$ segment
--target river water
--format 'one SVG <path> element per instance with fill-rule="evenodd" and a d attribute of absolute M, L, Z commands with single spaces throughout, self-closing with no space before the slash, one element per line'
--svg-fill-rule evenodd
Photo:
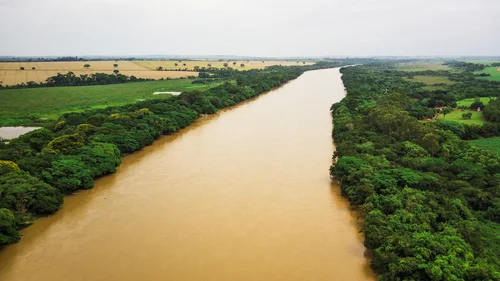
<path fill-rule="evenodd" d="M 331 137 L 332 120 L 329 111 L 331 104 L 342 99 L 345 93 L 338 69 L 309 71 L 278 89 L 235 107 L 201 119 L 182 131 L 162 138 L 140 152 L 125 157 L 117 173 L 97 180 L 94 188 L 66 198 L 64 205 L 55 215 L 37 220 L 35 224 L 22 231 L 23 239 L 17 244 L 9 246 L 0 251 L 0 280 L 74 280 L 166 280 L 185 281 L 284 280 L 320 280 L 353 281 L 376 280 L 369 268 L 355 214 L 349 209 L 347 200 L 339 195 L 339 187 L 330 181 L 328 172 L 334 147 Z"/>

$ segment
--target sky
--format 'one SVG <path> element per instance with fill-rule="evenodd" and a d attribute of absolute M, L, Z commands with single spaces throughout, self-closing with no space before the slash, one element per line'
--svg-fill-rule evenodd
<path fill-rule="evenodd" d="M 0 0 L 0 56 L 67 56 L 104 55 L 130 56 L 135 55 L 225 55 L 278 57 L 304 56 L 445 56 L 468 55 L 500 56 L 500 0 L 283 0 L 43 0 Z"/>

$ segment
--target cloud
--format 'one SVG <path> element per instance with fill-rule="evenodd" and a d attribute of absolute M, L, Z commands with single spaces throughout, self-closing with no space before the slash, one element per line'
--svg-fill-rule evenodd
<path fill-rule="evenodd" d="M 0 30 L 0 55 L 145 55 L 149 54 L 196 55 L 213 55 L 217 54 L 266 56 L 383 55 L 499 55 L 500 37 L 496 35 L 500 29 L 500 5 L 494 0 L 408 0 L 404 1 L 390 0 L 307 0 L 181 0 L 81 0 L 77 1 L 57 0 L 0 0 L 0 25 L 9 27 Z"/>

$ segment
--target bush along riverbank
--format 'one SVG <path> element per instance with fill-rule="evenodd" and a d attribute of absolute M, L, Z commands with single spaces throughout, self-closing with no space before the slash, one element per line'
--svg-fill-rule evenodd
<path fill-rule="evenodd" d="M 360 209 L 360 214 L 365 220 L 363 228 L 365 246 L 374 253 L 370 265 L 379 275 L 380 280 L 500 280 L 500 184 L 500 160 L 498 155 L 470 145 L 451 131 L 439 128 L 418 120 L 409 113 L 417 102 L 411 98 L 412 86 L 399 77 L 388 77 L 381 65 L 373 64 L 342 69 L 343 80 L 348 92 L 345 98 L 331 107 L 334 120 L 333 137 L 338 147 L 333 156 L 334 163 L 330 170 L 331 176 L 340 181 L 342 193 L 350 200 L 351 205 Z"/>
<path fill-rule="evenodd" d="M 264 70 L 238 71 L 225 71 L 219 75 L 226 77 L 226 82 L 220 86 L 201 92 L 183 93 L 168 99 L 150 100 L 123 106 L 65 114 L 52 124 L 24 135 L 7 143 L 0 143 L 0 245 L 15 243 L 20 239 L 19 229 L 31 223 L 38 216 L 50 214 L 58 210 L 63 202 L 63 195 L 72 193 L 79 189 L 93 188 L 95 178 L 114 172 L 124 155 L 129 154 L 153 143 L 159 136 L 172 133 L 187 126 L 202 115 L 215 113 L 220 109 L 235 105 L 279 86 L 301 75 L 304 71 L 339 66 L 342 62 L 323 62 L 312 66 L 294 67 L 270 67 Z"/>

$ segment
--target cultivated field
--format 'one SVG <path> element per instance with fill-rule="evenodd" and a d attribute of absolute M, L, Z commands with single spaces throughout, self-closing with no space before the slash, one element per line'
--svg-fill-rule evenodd
<path fill-rule="evenodd" d="M 54 76 L 60 73 L 65 74 L 70 71 L 77 75 L 97 73 L 97 72 L 111 74 L 116 69 L 122 74 L 139 78 L 161 79 L 162 78 L 179 78 L 199 75 L 194 70 L 194 66 L 204 67 L 208 68 L 209 63 L 212 67 L 223 68 L 225 63 L 234 68 L 242 70 L 255 69 L 261 69 L 268 66 L 275 65 L 304 65 L 303 61 L 230 61 L 180 61 L 95 61 L 81 62 L 0 62 L 0 80 L 2 85 L 14 85 L 31 81 L 38 82 L 45 82 L 48 77 Z M 165 71 L 157 71 L 156 69 L 161 66 Z M 306 66 L 314 63 L 312 62 L 305 62 Z M 86 64 L 90 64 L 88 68 L 83 67 Z M 115 68 L 114 64 L 119 64 Z M 241 64 L 246 64 L 242 68 Z M 24 70 L 19 69 L 24 66 Z M 232 63 L 236 62 L 236 66 Z"/>
<path fill-rule="evenodd" d="M 444 76 L 415 76 L 412 78 L 407 80 L 414 82 L 420 82 L 428 85 L 443 84 L 451 85 L 457 83 L 448 79 L 448 77 Z"/>
<path fill-rule="evenodd" d="M 65 74 L 70 71 L 75 73 L 76 75 L 98 73 L 96 72 L 112 74 L 115 69 L 121 71 L 118 73 L 130 76 L 134 75 L 139 78 L 149 78 L 153 79 L 168 78 L 178 78 L 190 76 L 198 76 L 197 72 L 159 71 L 153 71 L 147 68 L 141 66 L 132 61 L 91 61 L 87 62 L 0 62 L 0 81 L 3 81 L 2 85 L 14 85 L 31 81 L 40 82 L 45 82 L 48 77 L 54 76 L 60 73 Z M 88 63 L 90 67 L 86 68 L 83 66 Z M 118 64 L 118 67 L 114 67 L 114 64 Z M 24 70 L 19 69 L 24 66 Z"/>
<path fill-rule="evenodd" d="M 219 61 L 212 61 L 208 60 L 202 61 L 176 60 L 178 61 L 171 60 L 169 61 L 134 61 L 139 65 L 151 70 L 155 70 L 159 67 L 169 70 L 175 70 L 179 69 L 184 70 L 184 69 L 193 70 L 195 66 L 209 68 L 211 67 L 216 68 L 224 68 L 224 63 L 227 63 L 229 68 L 230 67 L 241 70 L 256 69 L 260 69 L 264 68 L 268 66 L 277 65 L 289 66 L 298 65 L 311 65 L 315 63 L 308 61 L 243 61 L 239 60 Z M 244 67 L 240 66 L 244 63 Z"/>
<path fill-rule="evenodd" d="M 465 111 L 459 110 L 455 110 L 445 116 L 442 114 L 439 115 L 438 119 L 442 120 L 446 120 L 453 121 L 465 124 L 474 125 L 482 125 L 486 122 L 484 119 L 483 114 L 482 112 L 466 110 Z M 465 120 L 462 118 L 462 114 L 472 112 L 472 116 L 470 120 L 469 119 Z"/>
<path fill-rule="evenodd" d="M 493 81 L 500 81 L 500 68 L 496 67 L 488 67 L 483 70 L 484 71 L 475 72 L 475 74 L 487 73 L 491 75 L 492 76 L 483 77 L 479 77 L 479 79 L 483 79 Z"/>
<path fill-rule="evenodd" d="M 437 71 L 438 70 L 446 70 L 450 71 L 452 70 L 449 66 L 445 65 L 443 65 L 444 61 L 426 61 L 428 62 L 422 61 L 423 62 L 418 62 L 400 63 L 396 65 L 396 68 L 401 71 L 418 71 L 433 70 Z"/>
<path fill-rule="evenodd" d="M 121 105 L 133 103 L 139 100 L 150 99 L 163 99 L 168 98 L 172 95 L 153 95 L 154 92 L 183 92 L 215 86 L 216 84 L 209 85 L 197 84 L 192 84 L 190 79 L 179 79 L 173 80 L 138 82 L 121 84 L 73 87 L 60 87 L 16 89 L 0 90 L 0 126 L 29 125 L 36 125 L 45 122 L 44 119 L 56 119 L 65 112 L 80 111 L 93 108 L 103 108 L 114 105 Z"/>

